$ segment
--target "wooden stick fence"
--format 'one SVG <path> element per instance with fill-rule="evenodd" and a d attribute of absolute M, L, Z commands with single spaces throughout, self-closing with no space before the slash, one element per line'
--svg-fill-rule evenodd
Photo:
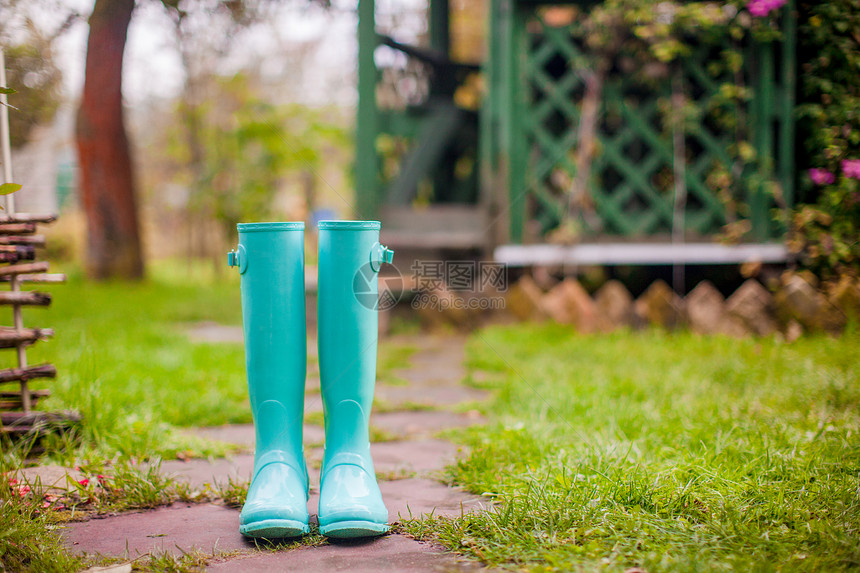
<path fill-rule="evenodd" d="M 0 305 L 12 306 L 14 326 L 0 326 L 0 349 L 16 349 L 18 368 L 0 369 L 0 385 L 18 384 L 17 390 L 0 392 L 0 415 L 3 433 L 15 435 L 39 435 L 58 425 L 62 426 L 79 420 L 79 416 L 71 412 L 55 413 L 33 411 L 39 400 L 50 395 L 50 390 L 33 390 L 28 386 L 31 379 L 56 378 L 56 369 L 52 364 L 28 365 L 26 350 L 29 346 L 53 336 L 54 332 L 51 328 L 24 328 L 22 308 L 26 306 L 45 307 L 51 303 L 51 295 L 47 293 L 21 290 L 23 283 L 63 282 L 66 276 L 60 274 L 48 274 L 49 263 L 45 262 L 22 262 L 36 259 L 36 248 L 45 245 L 44 237 L 35 234 L 38 225 L 54 222 L 55 215 L 10 214 L 0 215 L 0 280 L 10 283 L 9 292 L 0 292 Z"/>
<path fill-rule="evenodd" d="M 46 328 L 24 328 L 22 306 L 46 307 L 52 301 L 48 293 L 21 290 L 22 284 L 30 282 L 46 283 L 63 282 L 66 278 L 61 274 L 48 274 L 48 262 L 26 262 L 36 260 L 36 248 L 45 246 L 45 236 L 35 234 L 39 224 L 48 224 L 56 220 L 56 215 L 16 213 L 14 193 L 5 197 L 5 214 L 0 215 L 0 282 L 9 282 L 10 292 L 0 292 L 0 305 L 13 306 L 13 327 L 0 326 L 0 349 L 16 349 L 18 367 L 0 370 L 0 387 L 17 382 L 18 390 L 0 392 L 0 434 L 37 437 L 59 427 L 63 427 L 80 420 L 80 416 L 73 412 L 52 413 L 33 410 L 39 400 L 50 395 L 50 390 L 31 390 L 28 381 L 39 378 L 56 378 L 56 369 L 52 364 L 28 365 L 27 347 L 37 342 L 53 336 L 53 330 Z M 0 158 L 4 183 L 12 183 L 11 151 L 6 93 L 1 93 L 0 100 Z M 6 87 L 5 58 L 0 47 L 0 86 Z"/>

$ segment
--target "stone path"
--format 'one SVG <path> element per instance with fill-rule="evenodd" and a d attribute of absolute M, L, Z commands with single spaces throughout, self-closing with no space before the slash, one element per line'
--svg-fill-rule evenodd
<path fill-rule="evenodd" d="M 148 552 L 170 552 L 175 554 L 195 550 L 216 556 L 210 561 L 209 570 L 221 572 L 288 570 L 335 571 L 408 571 L 413 572 L 470 571 L 482 569 L 432 544 L 421 543 L 398 533 L 367 541 L 327 544 L 316 547 L 301 546 L 276 552 L 258 548 L 238 534 L 239 511 L 216 503 L 194 504 L 181 503 L 151 511 L 124 514 L 70 524 L 62 534 L 73 551 L 134 558 Z M 441 469 L 456 458 L 456 446 L 435 436 L 440 430 L 483 422 L 477 411 L 455 412 L 451 407 L 484 399 L 486 393 L 460 385 L 463 378 L 463 337 L 419 337 L 389 341 L 382 344 L 410 344 L 421 349 L 412 356 L 410 367 L 394 372 L 397 379 L 408 381 L 408 385 L 377 385 L 377 396 L 386 411 L 373 413 L 370 424 L 392 440 L 372 444 L 372 452 L 390 522 L 419 514 L 459 515 L 461 511 L 480 510 L 481 499 L 433 480 Z M 253 460 L 254 427 L 249 424 L 195 429 L 196 434 L 240 445 L 242 452 L 230 458 L 208 460 L 172 461 L 161 463 L 161 470 L 195 486 L 236 480 L 249 481 Z M 310 511 L 314 522 L 318 505 L 318 469 L 322 458 L 323 428 L 306 423 L 304 438 L 311 478 Z M 235 341 L 242 333 L 215 325 L 208 325 L 193 337 L 199 340 Z M 305 411 L 314 412 L 321 410 L 316 369 L 310 367 Z"/>

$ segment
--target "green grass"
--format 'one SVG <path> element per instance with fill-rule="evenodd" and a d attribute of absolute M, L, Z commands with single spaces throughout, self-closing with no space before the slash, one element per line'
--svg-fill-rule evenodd
<path fill-rule="evenodd" d="M 471 371 L 489 371 L 497 389 L 486 427 L 463 430 L 459 436 L 471 452 L 450 469 L 448 479 L 485 498 L 490 511 L 449 519 L 437 517 L 405 521 L 405 530 L 421 538 L 434 538 L 456 551 L 508 569 L 539 571 L 621 571 L 636 566 L 648 571 L 834 571 L 860 567 L 860 382 L 860 337 L 854 332 L 839 339 L 812 337 L 787 345 L 775 339 L 745 340 L 656 332 L 580 336 L 561 326 L 494 327 L 471 336 L 467 360 Z"/>
<path fill-rule="evenodd" d="M 393 373 L 397 370 L 407 369 L 410 365 L 410 360 L 412 356 L 419 348 L 411 344 L 398 343 L 394 340 L 378 345 L 377 374 L 377 381 L 383 384 L 394 385 L 408 385 L 408 381 Z"/>
<path fill-rule="evenodd" d="M 173 457 L 186 449 L 205 455 L 224 453 L 228 449 L 206 440 L 197 440 L 174 431 L 176 427 L 251 421 L 244 375 L 244 359 L 241 344 L 196 344 L 186 337 L 186 327 L 197 321 L 214 321 L 224 324 L 241 324 L 238 282 L 231 272 L 218 280 L 195 273 L 186 278 L 174 264 L 163 266 L 152 264 L 148 281 L 140 283 L 91 283 L 72 273 L 68 284 L 44 288 L 53 294 L 53 304 L 47 309 L 27 309 L 24 314 L 25 325 L 55 328 L 54 339 L 34 345 L 28 352 L 29 363 L 51 362 L 58 368 L 57 380 L 33 381 L 34 388 L 50 388 L 53 396 L 38 405 L 40 410 L 76 409 L 84 416 L 78 454 L 109 459 L 117 455 L 144 458 L 155 456 Z M 51 448 L 52 456 L 62 458 L 68 448 Z M 5 365 L 12 365 L 13 352 L 0 355 Z"/>
<path fill-rule="evenodd" d="M 82 568 L 84 560 L 69 553 L 63 545 L 61 537 L 52 531 L 57 525 L 50 515 L 41 511 L 38 506 L 13 499 L 14 494 L 5 479 L 0 481 L 0 521 L 3 525 L 0 529 L 0 570 L 5 571 L 59 573 L 64 573 Z"/>

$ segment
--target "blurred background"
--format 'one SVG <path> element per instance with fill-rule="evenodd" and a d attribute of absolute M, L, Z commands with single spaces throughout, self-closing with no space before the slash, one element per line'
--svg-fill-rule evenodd
<path fill-rule="evenodd" d="M 238 220 L 307 220 L 315 209 L 343 217 L 351 215 L 354 107 L 355 103 L 356 12 L 354 4 L 322 6 L 306 2 L 262 3 L 238 14 L 219 2 L 181 3 L 142 2 L 136 7 L 129 28 L 122 75 L 126 127 L 135 169 L 134 178 L 145 259 L 183 257 L 216 259 L 219 267 Z M 6 53 L 9 81 L 19 92 L 9 97 L 16 109 L 10 114 L 15 182 L 25 185 L 17 197 L 17 211 L 62 213 L 52 232 L 59 239 L 49 241 L 54 259 L 85 260 L 86 222 L 81 203 L 79 165 L 75 140 L 75 118 L 84 82 L 89 17 L 93 2 L 4 2 L 0 32 Z"/>
<path fill-rule="evenodd" d="M 423 259 L 493 259 L 515 270 L 540 266 L 555 278 L 580 275 L 592 292 L 610 277 L 621 278 L 636 295 L 656 278 L 665 278 L 681 296 L 706 277 L 728 295 L 745 278 L 801 266 L 825 280 L 856 273 L 860 128 L 856 112 L 857 8 L 851 1 L 813 3 L 779 0 L 680 3 L 645 1 L 520 2 L 443 0 L 317 1 L 215 0 L 3 0 L 0 33 L 9 72 L 14 171 L 20 211 L 59 211 L 62 215 L 52 230 L 52 259 L 82 262 L 92 278 L 143 276 L 145 261 L 171 257 L 220 262 L 241 220 L 382 219 L 384 239 L 400 252 L 401 272 Z M 716 255 L 696 248 L 703 244 L 732 246 Z"/>

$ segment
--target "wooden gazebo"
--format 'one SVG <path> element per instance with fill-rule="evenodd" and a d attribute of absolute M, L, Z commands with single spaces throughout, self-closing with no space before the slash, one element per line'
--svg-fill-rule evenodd
<path fill-rule="evenodd" d="M 475 249 L 514 265 L 535 260 L 576 263 L 584 252 L 593 264 L 631 264 L 630 243 L 656 245 L 642 251 L 641 264 L 665 264 L 654 259 L 688 263 L 769 262 L 785 260 L 781 228 L 772 215 L 774 207 L 789 208 L 794 200 L 795 15 L 791 1 L 778 14 L 782 39 L 762 42 L 741 38 L 744 59 L 738 75 L 751 95 L 734 109 L 748 127 L 757 162 L 740 174 L 737 158 L 729 155 L 734 135 L 703 117 L 668 133 L 661 121 L 661 105 L 672 101 L 680 85 L 689 96 L 704 103 L 719 95 L 721 80 L 705 70 L 730 39 L 703 39 L 674 67 L 671 79 L 646 84 L 618 69 L 605 77 L 595 114 L 594 146 L 583 199 L 571 191 L 577 176 L 577 154 L 588 89 L 588 50 L 577 38 L 578 17 L 596 2 L 541 3 L 521 0 L 489 0 L 485 60 L 480 62 L 455 62 L 450 60 L 450 10 L 447 0 L 428 1 L 428 40 L 424 46 L 405 45 L 393 34 L 377 34 L 374 0 L 359 0 L 359 90 L 356 179 L 358 215 L 382 218 L 389 243 L 396 248 Z M 387 74 L 375 64 L 374 51 L 384 44 L 421 64 L 428 86 L 421 97 L 396 107 L 380 100 L 379 92 Z M 719 168 L 735 173 L 740 208 L 730 207 L 707 180 Z M 483 90 L 477 110 L 459 106 L 454 94 L 475 74 L 481 75 Z M 714 245 L 715 237 L 731 222 L 745 230 L 737 247 Z M 393 161 L 383 142 L 395 140 L 401 149 L 395 170 L 382 164 Z M 574 241 L 547 240 L 566 226 L 577 229 Z"/>

